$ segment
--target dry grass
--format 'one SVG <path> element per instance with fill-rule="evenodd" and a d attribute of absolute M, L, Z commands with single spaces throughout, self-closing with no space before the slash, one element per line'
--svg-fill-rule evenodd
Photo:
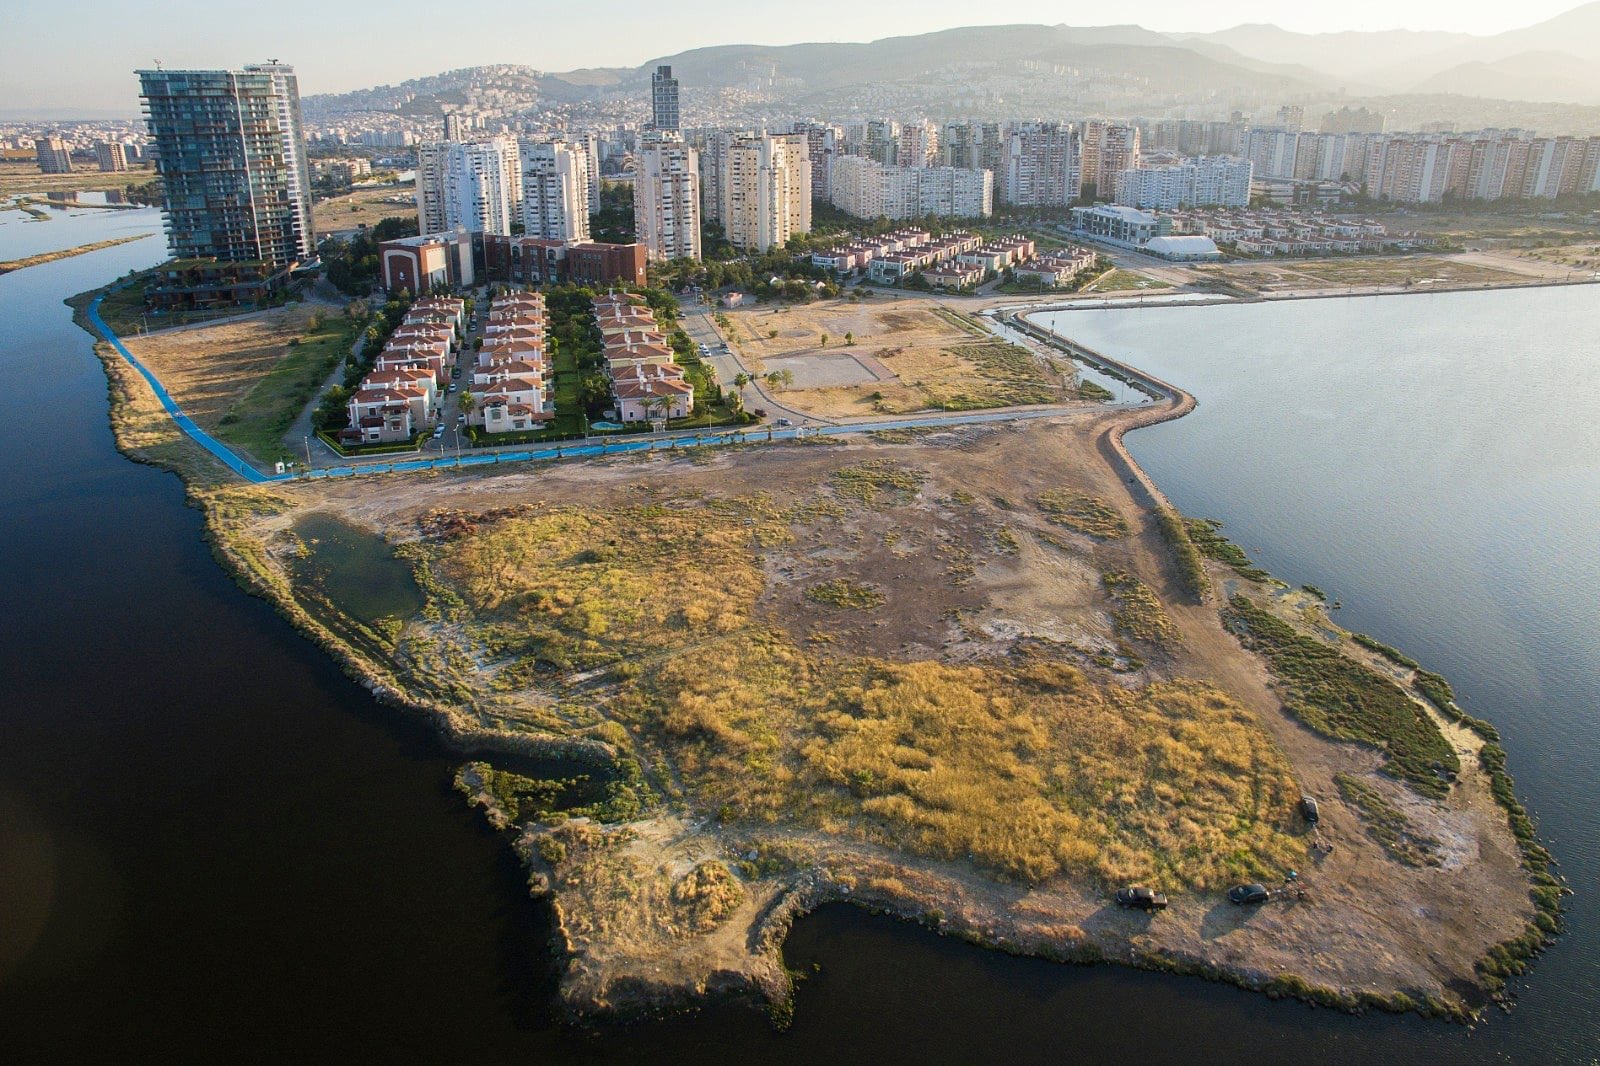
<path fill-rule="evenodd" d="M 318 236 L 355 229 L 364 226 L 370 228 L 387 217 L 410 217 L 416 214 L 414 185 L 355 190 L 348 194 L 315 202 L 313 209 L 314 230 Z"/>
<path fill-rule="evenodd" d="M 118 173 L 99 172 L 97 168 L 80 169 L 66 175 L 46 175 L 39 172 L 36 163 L 0 163 L 0 198 L 18 194 L 56 192 L 122 190 L 130 184 L 142 184 L 152 179 L 154 172 L 152 167 L 143 166 Z"/>
<path fill-rule="evenodd" d="M 830 480 L 836 496 L 870 506 L 890 506 L 907 503 L 917 494 L 927 477 L 922 471 L 903 466 L 888 459 L 872 459 L 851 466 L 843 467 L 832 472 Z"/>
<path fill-rule="evenodd" d="M 1118 634 L 1127 639 L 1162 648 L 1170 648 L 1182 640 L 1159 600 L 1151 589 L 1136 577 L 1124 571 L 1109 571 L 1102 575 L 1103 585 L 1115 602 L 1114 625 Z"/>
<path fill-rule="evenodd" d="M 1059 372 L 1024 349 L 993 338 L 976 319 L 925 300 L 873 298 L 859 304 L 842 300 L 774 310 L 731 311 L 727 315 L 744 357 L 760 372 L 768 360 L 818 350 L 823 333 L 829 337 L 827 351 L 840 349 L 847 333 L 854 336 L 849 353 L 876 361 L 893 376 L 887 379 L 846 386 L 788 390 L 782 395 L 785 404 L 817 417 L 840 417 L 875 412 L 902 413 L 934 409 L 959 410 L 1061 401 L 1065 384 Z"/>
<path fill-rule="evenodd" d="M 1126 521 L 1121 514 L 1100 498 L 1076 491 L 1062 489 L 1043 492 L 1036 497 L 1035 503 L 1050 522 L 1099 539 L 1117 539 L 1127 536 L 1129 529 Z"/>
<path fill-rule="evenodd" d="M 323 380 L 346 355 L 353 335 L 350 325 L 334 310 L 299 304 L 291 305 L 213 324 L 123 337 L 128 349 L 156 374 L 183 410 L 205 430 L 268 462 L 284 451 L 283 434 Z"/>
<path fill-rule="evenodd" d="M 999 876 L 1035 882 L 1070 874 L 1114 882 L 1150 878 L 1172 886 L 1210 887 L 1300 864 L 1304 849 L 1287 833 L 1295 791 L 1282 758 L 1245 710 L 1209 686 L 1183 681 L 1151 683 L 1136 691 L 1096 683 L 1072 665 L 1032 656 L 961 666 L 832 652 L 832 641 L 811 644 L 755 615 L 764 584 L 758 553 L 793 536 L 792 517 L 763 497 L 729 500 L 669 501 L 622 509 L 562 507 L 510 515 L 427 545 L 433 576 L 460 600 L 434 594 L 479 659 L 507 686 L 543 678 L 543 690 L 558 691 L 566 671 L 608 668 L 602 708 L 689 804 L 726 822 L 803 824 L 828 833 L 945 859 L 968 861 Z M 864 463 L 846 468 L 845 494 L 863 502 L 905 497 L 923 483 L 920 472 Z M 594 862 L 623 862 L 605 850 L 586 849 Z"/>

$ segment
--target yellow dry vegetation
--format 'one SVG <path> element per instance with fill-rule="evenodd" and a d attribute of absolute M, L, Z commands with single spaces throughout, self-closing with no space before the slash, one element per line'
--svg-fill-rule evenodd
<path fill-rule="evenodd" d="M 1150 879 L 1171 887 L 1207 888 L 1301 864 L 1304 844 L 1289 834 L 1295 791 L 1283 758 L 1250 716 L 1221 692 L 1195 681 L 1156 681 L 1136 690 L 1103 683 L 1043 652 L 965 665 L 837 654 L 828 641 L 806 641 L 756 613 L 765 582 L 758 560 L 763 546 L 783 542 L 809 514 L 783 512 L 764 496 L 729 500 L 675 501 L 614 510 L 565 507 L 504 519 L 431 547 L 434 573 L 461 597 L 454 618 L 487 656 L 509 656 L 521 684 L 550 669 L 611 667 L 599 711 L 623 727 L 671 794 L 727 822 L 807 825 L 827 833 L 942 859 L 970 862 L 1001 876 L 1035 883 L 1068 874 L 1113 883 Z"/>

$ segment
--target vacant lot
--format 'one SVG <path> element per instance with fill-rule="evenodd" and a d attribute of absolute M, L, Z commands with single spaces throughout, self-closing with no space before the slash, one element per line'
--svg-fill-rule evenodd
<path fill-rule="evenodd" d="M 1370 287 L 1444 287 L 1524 283 L 1545 272 L 1532 265 L 1520 271 L 1512 261 L 1500 266 L 1495 258 L 1486 256 L 1415 256 L 1266 260 L 1235 263 L 1222 266 L 1195 268 L 1198 274 L 1219 277 L 1264 292 Z"/>
<path fill-rule="evenodd" d="M 1099 293 L 1164 289 L 1170 287 L 1167 283 L 1149 275 L 1134 271 L 1118 268 L 1111 271 L 1083 289 L 1083 293 Z"/>
<path fill-rule="evenodd" d="M 275 500 L 242 491 L 229 549 L 288 580 L 325 547 L 296 535 L 298 513 L 329 513 L 383 536 L 370 543 L 409 562 L 426 606 L 349 644 L 387 686 L 438 708 L 457 728 L 495 730 L 478 751 L 544 738 L 613 745 L 632 812 L 603 832 L 589 820 L 535 823 L 519 839 L 536 881 L 551 893 L 575 964 L 565 990 L 586 1006 L 640 977 L 692 986 L 710 973 L 756 973 L 774 958 L 760 916 L 800 882 L 944 923 L 981 941 L 1056 954 L 1088 941 L 1115 958 L 1155 950 L 1336 987 L 1458 998 L 1487 946 L 1520 931 L 1529 906 L 1507 824 L 1468 751 L 1458 784 L 1385 792 L 1414 839 L 1442 841 L 1443 865 L 1414 862 L 1368 830 L 1375 804 L 1347 800 L 1334 775 L 1374 781 L 1386 751 L 1309 730 L 1282 703 L 1304 703 L 1314 679 L 1291 691 L 1225 627 L 1216 609 L 1183 603 L 1161 534 L 1093 444 L 1114 411 L 1065 422 L 905 434 L 826 447 L 795 447 L 473 474 L 275 487 Z M 1246 914 L 1220 900 L 1220 889 L 1249 877 L 1276 885 L 1293 868 L 1313 895 Z M 1106 890 L 1137 879 L 1172 892 L 1175 905 L 1153 925 L 1106 907 Z M 294 589 L 290 606 L 324 618 L 348 609 L 332 586 Z M 1303 790 L 1321 797 L 1327 853 L 1315 853 L 1294 805 Z M 1362 666 L 1320 648 L 1315 658 L 1348 682 Z M 532 784 L 511 815 L 543 803 Z"/>
<path fill-rule="evenodd" d="M 213 324 L 163 331 L 140 337 L 123 337 L 130 351 L 153 370 L 183 410 L 204 429 L 265 463 L 291 453 L 282 437 L 318 387 L 348 353 L 354 334 L 350 320 L 330 309 L 294 304 Z"/>
<path fill-rule="evenodd" d="M 923 299 L 872 298 L 859 302 L 844 300 L 787 308 L 728 312 L 729 334 L 752 369 L 760 373 L 790 369 L 796 381 L 783 394 L 784 404 L 820 418 L 927 410 L 958 410 L 1054 402 L 1071 398 L 1061 371 L 1027 350 L 998 340 L 970 316 Z"/>
<path fill-rule="evenodd" d="M 352 230 L 365 226 L 369 228 L 386 217 L 411 217 L 416 213 L 414 184 L 357 190 L 345 195 L 315 202 L 313 209 L 314 230 L 319 236 L 331 233 Z"/>
<path fill-rule="evenodd" d="M 101 173 L 96 168 L 82 169 L 66 175 L 44 175 L 39 172 L 36 164 L 0 163 L 0 198 L 18 194 L 54 192 L 120 190 L 131 184 L 137 185 L 149 182 L 155 175 L 152 167 L 140 167 L 119 173 Z"/>

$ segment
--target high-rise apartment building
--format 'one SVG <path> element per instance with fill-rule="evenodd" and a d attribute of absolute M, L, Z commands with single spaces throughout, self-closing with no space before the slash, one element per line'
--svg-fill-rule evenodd
<path fill-rule="evenodd" d="M 652 75 L 652 129 L 661 132 L 680 131 L 679 84 L 669 65 L 660 65 Z"/>
<path fill-rule="evenodd" d="M 847 154 L 864 156 L 883 165 L 895 165 L 898 157 L 898 144 L 900 133 L 900 125 L 897 121 L 884 119 L 855 121 L 847 125 L 845 133 L 845 150 Z"/>
<path fill-rule="evenodd" d="M 1005 141 L 1003 127 L 998 123 L 946 123 L 941 135 L 939 154 L 943 165 L 960 169 L 982 169 L 997 173 L 1001 170 Z"/>
<path fill-rule="evenodd" d="M 725 223 L 724 211 L 727 185 L 726 174 L 730 147 L 740 139 L 754 136 L 754 130 L 741 130 L 708 129 L 700 132 L 695 138 L 700 170 L 699 188 L 701 200 L 702 219 L 707 222 Z"/>
<path fill-rule="evenodd" d="M 52 136 L 39 137 L 35 143 L 36 159 L 41 174 L 63 174 L 72 172 L 70 153 L 60 136 Z"/>
<path fill-rule="evenodd" d="M 419 146 L 416 194 L 420 233 L 429 234 L 461 229 L 509 236 L 512 222 L 520 220 L 522 199 L 522 168 L 518 144 L 510 138 L 496 137 L 469 143 L 435 143 Z"/>
<path fill-rule="evenodd" d="M 1119 175 L 1114 186 L 1116 204 L 1142 209 L 1174 210 L 1183 207 L 1209 206 L 1244 207 L 1249 205 L 1252 173 L 1249 161 L 1228 157 L 1189 159 L 1177 165 L 1133 168 L 1125 170 Z"/>
<path fill-rule="evenodd" d="M 939 139 L 937 127 L 927 120 L 902 124 L 897 144 L 896 163 L 901 166 L 922 167 L 932 165 L 936 162 Z"/>
<path fill-rule="evenodd" d="M 163 191 L 163 209 L 170 253 L 177 259 L 210 258 L 233 262 L 260 261 L 278 268 L 311 258 L 315 251 L 309 179 L 296 78 L 291 67 L 266 63 L 232 71 L 139 70 L 144 108 Z"/>
<path fill-rule="evenodd" d="M 1070 124 L 1054 122 L 1013 123 L 1009 128 L 1001 172 L 996 174 L 1003 202 L 1018 206 L 1067 207 L 1078 197 L 1080 189 L 1080 144 L 1077 132 Z"/>
<path fill-rule="evenodd" d="M 634 189 L 635 229 L 636 240 L 645 246 L 650 259 L 700 258 L 701 249 L 698 151 L 678 140 L 649 140 L 641 145 L 636 163 Z"/>
<path fill-rule="evenodd" d="M 101 172 L 123 172 L 128 170 L 128 164 L 125 146 L 120 142 L 110 141 L 96 143 L 95 148 L 98 166 Z"/>
<path fill-rule="evenodd" d="M 729 241 L 742 250 L 763 252 L 784 246 L 792 237 L 810 231 L 812 215 L 810 159 L 805 136 L 793 134 L 780 136 L 764 135 L 735 139 L 726 147 L 723 174 L 722 206 L 719 214 Z"/>
<path fill-rule="evenodd" d="M 1137 168 L 1140 160 L 1140 132 L 1137 126 L 1099 121 L 1091 121 L 1084 124 L 1080 138 L 1081 149 L 1080 168 L 1080 193 L 1086 196 L 1088 187 L 1093 186 L 1097 198 L 1105 199 L 1115 194 L 1118 176 L 1124 171 Z"/>
<path fill-rule="evenodd" d="M 843 152 L 844 133 L 840 127 L 825 123 L 801 121 L 790 124 L 790 132 L 805 139 L 811 169 L 812 199 L 827 201 L 831 196 L 832 170 L 834 159 Z"/>
<path fill-rule="evenodd" d="M 993 212 L 994 176 L 988 170 L 945 167 L 913 167 L 885 166 L 862 156 L 842 156 L 836 160 L 831 202 L 839 209 L 856 217 L 902 219 L 930 216 L 961 218 L 989 217 Z"/>
<path fill-rule="evenodd" d="M 523 140 L 519 145 L 522 192 L 520 215 L 525 237 L 570 242 L 589 241 L 590 235 L 589 167 L 586 148 L 580 144 Z"/>

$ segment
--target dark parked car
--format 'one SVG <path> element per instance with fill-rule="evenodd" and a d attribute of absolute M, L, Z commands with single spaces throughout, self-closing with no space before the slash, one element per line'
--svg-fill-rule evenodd
<path fill-rule="evenodd" d="M 1228 891 L 1229 901 L 1236 905 L 1253 905 L 1267 903 L 1272 895 L 1266 887 L 1258 883 L 1237 885 Z"/>
<path fill-rule="evenodd" d="M 1320 815 L 1317 802 L 1313 797 L 1305 796 L 1300 800 L 1300 810 L 1307 823 L 1314 826 L 1319 822 Z"/>
<path fill-rule="evenodd" d="M 1115 892 L 1115 900 L 1119 905 L 1129 908 L 1150 911 L 1165 909 L 1168 905 L 1167 897 L 1146 887 L 1125 887 Z"/>

